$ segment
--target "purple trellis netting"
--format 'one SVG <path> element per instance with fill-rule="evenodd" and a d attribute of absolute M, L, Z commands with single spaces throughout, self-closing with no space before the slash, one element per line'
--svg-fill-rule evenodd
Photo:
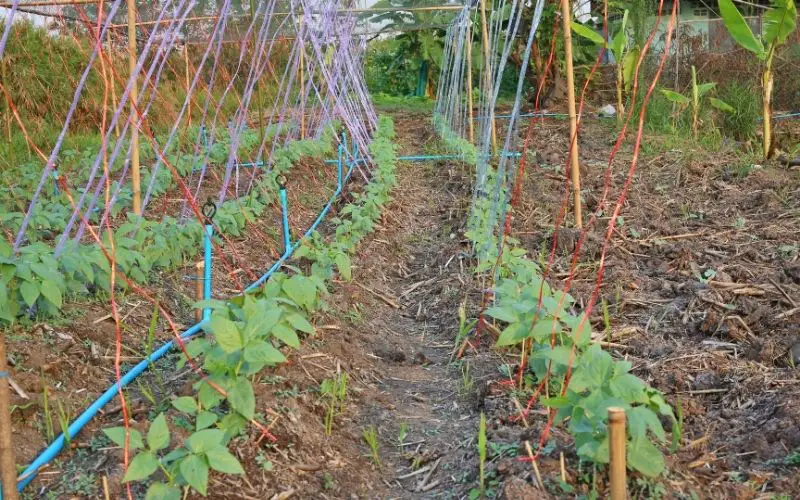
<path fill-rule="evenodd" d="M 142 179 L 144 217 L 159 217 L 149 209 L 156 178 L 186 128 L 191 105 L 201 110 L 192 117 L 195 158 L 198 168 L 179 181 L 190 187 L 193 197 L 188 197 L 181 212 L 185 216 L 192 214 L 188 207 L 206 201 L 197 199 L 209 177 L 210 151 L 223 140 L 228 150 L 215 202 L 222 203 L 231 189 L 243 196 L 238 179 L 240 162 L 255 162 L 268 168 L 276 148 L 301 138 L 301 120 L 306 138 L 318 138 L 333 122 L 339 122 L 362 154 L 368 154 L 368 142 L 378 123 L 364 80 L 362 59 L 367 41 L 355 33 L 358 21 L 352 13 L 345 12 L 342 0 L 300 0 L 259 2 L 252 13 L 234 9 L 231 0 L 225 0 L 215 13 L 199 12 L 197 0 L 181 0 L 158 7 L 149 4 L 146 9 L 154 17 L 141 23 L 134 76 L 125 76 L 124 88 L 104 130 L 99 130 L 104 146 L 92 159 L 85 186 L 77 190 L 71 213 L 60 236 L 55 239 L 54 255 L 58 258 L 70 239 L 81 242 L 92 214 L 99 212 L 101 226 L 108 220 L 123 188 L 131 184 L 131 149 L 128 139 L 132 130 L 138 130 L 142 144 L 154 152 L 152 165 L 146 165 L 148 176 Z M 100 57 L 107 57 L 97 40 L 105 40 L 114 20 L 120 21 L 124 14 L 124 0 L 107 0 L 99 33 L 83 33 L 93 40 L 91 55 L 74 90 L 73 98 L 59 135 L 49 155 L 14 240 L 15 252 L 31 240 L 25 237 L 44 188 L 57 165 L 78 103 L 86 91 L 88 75 L 98 69 Z M 172 54 L 179 53 L 186 42 L 203 46 L 173 124 L 156 140 L 146 126 L 148 116 L 159 111 L 159 86 Z M 263 134 L 254 158 L 238 158 L 237 153 L 245 131 L 252 128 L 258 114 L 267 117 L 261 126 L 276 133 Z M 0 47 L 1 56 L 14 23 L 16 0 L 5 20 Z M 232 69 L 222 70 L 224 45 L 239 51 Z M 288 52 L 288 63 L 277 69 L 270 59 Z M 115 173 L 106 172 L 100 167 L 123 160 L 123 167 Z M 255 97 L 268 85 L 271 102 L 262 102 Z M 136 103 L 129 102 L 135 82 L 141 87 Z M 235 96 L 238 106 L 231 111 L 222 107 Z M 120 129 L 122 140 L 113 140 L 116 129 Z M 210 89 L 223 89 L 216 96 Z M 105 175 L 115 175 L 111 184 Z M 108 196 L 110 203 L 101 204 Z M 196 40 L 206 34 L 205 41 Z"/>

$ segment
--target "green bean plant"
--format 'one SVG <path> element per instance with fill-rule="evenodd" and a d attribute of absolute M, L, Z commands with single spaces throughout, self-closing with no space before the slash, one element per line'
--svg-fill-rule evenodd
<path fill-rule="evenodd" d="M 772 114 L 771 105 L 774 80 L 773 69 L 773 62 L 779 47 L 786 43 L 791 33 L 795 30 L 797 22 L 797 12 L 794 0 L 770 0 L 770 7 L 763 16 L 763 29 L 760 36 L 755 36 L 743 16 L 731 0 L 718 0 L 720 12 L 724 23 L 732 38 L 741 46 L 755 55 L 762 63 L 762 73 L 761 82 L 762 86 L 763 154 L 765 159 L 770 157 L 772 145 Z"/>
<path fill-rule="evenodd" d="M 280 272 L 274 274 L 260 287 L 229 300 L 207 300 L 196 303 L 194 307 L 211 309 L 211 316 L 206 330 L 209 335 L 193 339 L 185 345 L 187 355 L 198 361 L 207 377 L 193 384 L 194 394 L 173 399 L 172 405 L 191 426 L 192 434 L 170 452 L 170 435 L 165 414 L 160 414 L 150 425 L 146 444 L 138 430 L 119 427 L 104 430 L 107 436 L 116 444 L 138 452 L 131 462 L 123 482 L 150 481 L 145 499 L 180 499 L 190 488 L 202 495 L 207 495 L 208 475 L 211 470 L 229 474 L 243 474 L 243 468 L 227 448 L 230 442 L 246 430 L 248 422 L 261 418 L 256 406 L 254 379 L 262 372 L 286 361 L 282 348 L 298 348 L 303 336 L 315 334 L 311 315 L 322 307 L 328 281 L 318 273 L 303 274 L 299 269 L 290 266 L 291 274 Z M 349 214 L 357 213 L 365 207 L 378 207 L 378 212 L 368 209 L 373 221 L 377 219 L 394 183 L 395 146 L 390 142 L 394 134 L 391 121 L 381 117 L 378 131 L 370 147 L 375 162 L 374 174 L 361 196 L 357 197 Z M 340 413 L 346 397 L 346 375 L 342 375 L 336 382 L 326 387 L 334 396 L 334 410 Z M 349 224 L 348 241 L 361 241 L 375 224 Z M 334 225 L 339 228 L 347 216 L 343 215 Z M 339 232 L 330 242 L 338 245 Z M 181 368 L 188 360 L 184 357 L 178 364 Z M 356 247 L 346 247 L 353 253 Z"/>

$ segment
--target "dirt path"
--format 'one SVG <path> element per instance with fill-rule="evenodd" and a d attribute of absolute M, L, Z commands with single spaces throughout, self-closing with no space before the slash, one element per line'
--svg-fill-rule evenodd
<path fill-rule="evenodd" d="M 303 498 L 464 498 L 477 484 L 476 432 L 489 378 L 496 378 L 498 361 L 487 352 L 471 357 L 469 362 L 450 363 L 458 328 L 458 308 L 467 293 L 476 293 L 461 236 L 470 199 L 470 177 L 464 164 L 399 162 L 394 199 L 375 234 L 364 242 L 358 256 L 353 258 L 354 281 L 338 284 L 329 299 L 331 310 L 319 323 L 323 332 L 322 344 L 303 346 L 297 364 L 279 372 L 283 378 L 278 391 L 293 387 L 306 395 L 296 399 L 292 417 L 279 423 L 275 431 L 282 441 L 292 443 L 296 463 L 268 475 L 290 485 Z M 313 386 L 338 371 L 349 374 L 347 410 L 336 419 L 331 437 L 324 436 L 321 421 L 325 413 Z M 401 155 L 434 151 L 439 141 L 424 116 L 395 117 Z M 362 431 L 374 427 L 378 434 L 380 464 L 373 463 Z"/>

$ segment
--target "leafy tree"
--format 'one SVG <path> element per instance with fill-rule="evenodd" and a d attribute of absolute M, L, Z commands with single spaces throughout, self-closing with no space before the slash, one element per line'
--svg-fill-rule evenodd
<path fill-rule="evenodd" d="M 770 156 L 772 143 L 772 123 L 771 101 L 774 81 L 772 67 L 777 48 L 784 44 L 796 27 L 797 13 L 794 0 L 771 0 L 771 7 L 764 16 L 763 32 L 760 37 L 755 36 L 742 15 L 731 0 L 719 0 L 719 8 L 725 25 L 734 40 L 741 46 L 754 54 L 763 63 L 762 82 L 763 94 L 762 98 L 763 112 L 763 150 L 765 159 Z"/>

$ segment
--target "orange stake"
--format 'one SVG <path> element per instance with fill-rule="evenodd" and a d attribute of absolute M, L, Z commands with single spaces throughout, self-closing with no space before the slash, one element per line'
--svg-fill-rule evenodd
<path fill-rule="evenodd" d="M 625 409 L 618 407 L 610 407 L 608 410 L 609 432 L 610 460 L 610 496 L 611 500 L 625 500 L 627 497 L 626 484 L 626 420 Z"/>

